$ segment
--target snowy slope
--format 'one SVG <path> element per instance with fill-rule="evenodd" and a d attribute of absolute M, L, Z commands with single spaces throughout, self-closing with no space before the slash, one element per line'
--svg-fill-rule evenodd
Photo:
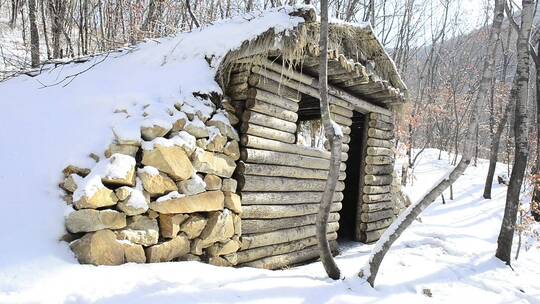
<path fill-rule="evenodd" d="M 372 246 L 350 243 L 344 245 L 345 249 L 337 261 L 347 278 L 343 281 L 332 281 L 326 278 L 322 265 L 318 263 L 281 271 L 272 271 L 244 268 L 222 268 L 194 262 L 137 265 L 129 264 L 117 267 L 78 265 L 68 252 L 59 246 L 55 251 L 35 252 L 29 261 L 21 261 L 11 266 L 3 265 L 0 286 L 0 303 L 32 302 L 59 303 L 256 303 L 370 303 L 375 301 L 385 303 L 540 303 L 540 268 L 540 250 L 535 248 L 522 252 L 518 261 L 514 263 L 515 272 L 493 257 L 504 204 L 505 186 L 494 185 L 493 200 L 480 199 L 488 161 L 480 160 L 478 167 L 470 167 L 455 185 L 455 199 L 444 205 L 437 201 L 410 228 L 393 247 L 380 270 L 376 289 L 372 289 L 354 276 L 360 267 L 365 263 Z M 437 151 L 427 149 L 416 170 L 417 180 L 409 191 L 418 197 L 451 168 L 446 160 L 436 161 Z M 46 243 L 33 236 L 27 243 Z M 54 209 L 49 209 L 48 214 L 54 217 Z M 13 230 L 25 225 L 23 220 Z M 503 172 L 502 163 L 497 172 Z M 25 245 L 36 250 L 33 244 Z M 433 296 L 425 296 L 424 290 Z M 3 246 L 7 243 L 2 235 Z"/>

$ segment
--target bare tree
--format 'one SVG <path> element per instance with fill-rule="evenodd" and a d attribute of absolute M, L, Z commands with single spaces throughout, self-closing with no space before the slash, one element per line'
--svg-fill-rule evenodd
<path fill-rule="evenodd" d="M 521 21 L 520 27 L 515 22 L 512 16 L 510 8 L 506 6 L 508 16 L 513 26 L 517 28 L 518 35 L 516 48 L 517 56 L 517 63 L 515 79 L 510 96 L 511 100 L 515 104 L 514 125 L 515 143 L 514 162 L 507 192 L 505 210 L 501 227 L 497 243 L 496 257 L 510 265 L 511 263 L 511 252 L 519 204 L 520 191 L 524 178 L 529 153 L 528 148 L 528 112 L 527 105 L 528 99 L 529 67 L 530 62 L 529 51 L 529 41 L 535 9 L 535 0 L 522 0 Z"/>
<path fill-rule="evenodd" d="M 36 0 L 28 0 L 29 28 L 30 26 L 30 38 L 31 44 L 30 42 L 31 56 L 31 63 L 32 67 L 36 67 L 39 65 L 40 61 L 39 35 L 38 30 L 36 16 Z"/>
<path fill-rule="evenodd" d="M 319 210 L 316 221 L 316 231 L 321 259 L 325 269 L 330 278 L 336 280 L 340 278 L 340 271 L 332 256 L 331 250 L 327 238 L 327 226 L 331 204 L 338 178 L 341 159 L 341 149 L 342 135 L 340 127 L 331 120 L 328 97 L 328 84 L 327 80 L 328 56 L 328 0 L 321 0 L 321 13 L 320 36 L 319 46 L 321 51 L 320 60 L 319 83 L 321 116 L 325 131 L 325 134 L 330 144 L 331 150 L 331 158 L 328 178 L 325 185 L 325 189 L 322 196 Z"/>
<path fill-rule="evenodd" d="M 385 256 L 392 245 L 420 214 L 426 208 L 462 175 L 470 163 L 473 155 L 474 144 L 476 131 L 478 128 L 478 117 L 477 119 L 479 105 L 484 102 L 489 89 L 489 80 L 493 72 L 494 59 L 489 57 L 492 53 L 492 48 L 495 48 L 495 40 L 497 31 L 500 31 L 500 21 L 501 17 L 500 13 L 502 0 L 497 0 L 497 4 L 494 11 L 494 19 L 488 43 L 489 46 L 484 61 L 482 73 L 482 80 L 487 79 L 481 82 L 478 93 L 478 98 L 472 100 L 469 123 L 467 129 L 463 152 L 460 161 L 447 177 L 434 187 L 421 199 L 407 208 L 387 230 L 380 239 L 372 252 L 367 266 L 360 271 L 359 276 L 365 278 L 373 287 L 380 266 Z"/>

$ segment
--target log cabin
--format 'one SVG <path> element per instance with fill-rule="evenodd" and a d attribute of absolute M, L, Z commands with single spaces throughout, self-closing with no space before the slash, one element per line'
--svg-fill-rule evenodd
<path fill-rule="evenodd" d="M 318 43 L 319 25 L 313 10 L 298 12 L 306 21 L 297 26 L 291 35 L 277 38 L 272 28 L 256 39 L 244 43 L 240 49 L 231 51 L 223 62 L 220 82 L 226 94 L 225 99 L 240 120 L 239 128 L 241 155 L 235 175 L 242 202 L 242 228 L 241 247 L 237 254 L 237 265 L 275 269 L 311 260 L 319 256 L 315 235 L 315 220 L 328 172 L 330 153 L 325 143 L 321 120 L 318 83 L 320 53 Z M 336 24 L 330 24 L 328 61 L 329 102 L 333 120 L 341 127 L 343 134 L 340 174 L 332 204 L 328 227 L 329 238 L 337 251 L 337 240 L 342 238 L 367 243 L 375 242 L 393 221 L 401 205 L 397 198 L 399 189 L 394 180 L 394 121 L 406 99 L 407 88 L 401 79 L 393 62 L 377 39 L 369 25 Z"/>

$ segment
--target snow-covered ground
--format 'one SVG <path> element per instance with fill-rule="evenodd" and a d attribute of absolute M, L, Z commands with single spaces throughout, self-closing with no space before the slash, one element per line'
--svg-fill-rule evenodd
<path fill-rule="evenodd" d="M 372 246 L 353 243 L 343 244 L 343 252 L 336 260 L 347 278 L 337 281 L 327 280 L 321 263 L 316 263 L 280 271 L 272 271 L 244 268 L 222 268 L 194 262 L 184 262 L 138 265 L 100 266 L 78 265 L 64 243 L 52 244 L 42 252 L 23 253 L 25 244 L 44 241 L 36 240 L 40 235 L 26 235 L 27 239 L 13 244 L 2 233 L 2 252 L 7 248 L 9 254 L 21 249 L 21 258 L 11 258 L 12 264 L 1 263 L 0 272 L 0 303 L 36 302 L 49 303 L 250 303 L 362 303 L 382 302 L 387 303 L 540 303 L 540 251 L 537 247 L 523 252 L 513 265 L 514 271 L 495 258 L 494 253 L 504 205 L 505 186 L 494 185 L 493 200 L 480 199 L 488 162 L 480 159 L 478 167 L 470 167 L 454 186 L 455 197 L 444 205 L 438 200 L 402 236 L 392 248 L 382 266 L 374 290 L 356 277 L 356 273 L 366 261 Z M 417 199 L 450 168 L 446 159 L 437 161 L 437 150 L 426 150 L 416 170 L 415 185 L 406 190 Z M 19 218 L 12 227 L 13 232 L 24 227 L 31 218 Z M 51 227 L 42 227 L 44 234 L 52 235 Z M 497 169 L 503 172 L 504 165 Z"/>

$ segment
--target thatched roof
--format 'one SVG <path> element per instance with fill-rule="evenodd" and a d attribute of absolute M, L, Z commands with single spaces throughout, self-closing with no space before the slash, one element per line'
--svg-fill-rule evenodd
<path fill-rule="evenodd" d="M 331 23 L 329 31 L 329 82 L 335 86 L 343 89 L 356 96 L 378 103 L 401 103 L 405 101 L 407 87 L 403 82 L 392 59 L 387 54 L 369 24 L 356 25 L 345 23 Z M 302 16 L 306 22 L 300 24 L 291 31 L 277 32 L 273 29 L 268 30 L 254 39 L 244 42 L 241 47 L 228 53 L 221 67 L 222 72 L 226 72 L 232 63 L 241 58 L 252 57 L 270 58 L 281 62 L 305 73 L 314 76 L 318 76 L 319 51 L 318 47 L 320 24 L 316 19 L 315 12 L 311 9 L 299 9 L 291 14 Z M 225 83 L 226 76 L 220 82 Z M 220 73 L 222 77 L 228 73 Z"/>

